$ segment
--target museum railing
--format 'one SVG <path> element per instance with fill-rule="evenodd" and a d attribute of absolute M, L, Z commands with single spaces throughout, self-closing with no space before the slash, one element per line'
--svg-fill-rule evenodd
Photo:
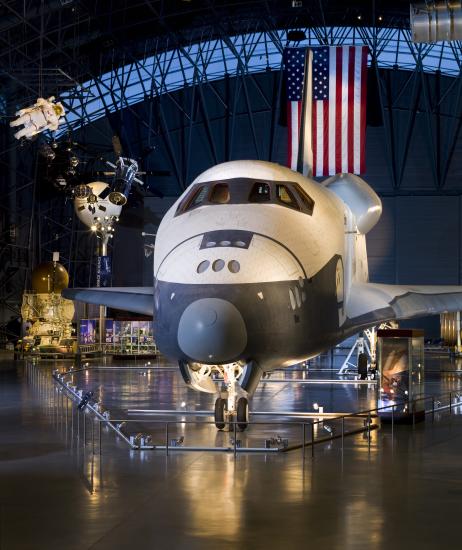
<path fill-rule="evenodd" d="M 462 412 L 462 397 L 456 390 L 432 396 L 422 397 L 409 402 L 404 401 L 373 408 L 335 416 L 324 416 L 306 413 L 307 416 L 318 416 L 318 418 L 293 421 L 283 420 L 260 421 L 250 420 L 246 425 L 251 429 L 244 432 L 239 431 L 242 422 L 230 421 L 225 423 L 226 433 L 208 429 L 215 426 L 215 421 L 203 420 L 187 420 L 185 416 L 180 419 L 143 419 L 111 418 L 110 412 L 102 409 L 100 404 L 88 400 L 81 409 L 71 407 L 73 416 L 77 412 L 79 427 L 82 415 L 85 427 L 87 418 L 91 418 L 92 442 L 92 449 L 99 448 L 98 453 L 102 453 L 102 431 L 114 431 L 133 451 L 161 451 L 167 454 L 176 451 L 216 451 L 238 453 L 260 453 L 287 452 L 300 449 L 304 458 L 308 448 L 314 458 L 316 445 L 329 444 L 337 439 L 340 443 L 343 452 L 345 444 L 345 438 L 354 435 L 363 435 L 362 443 L 370 452 L 372 444 L 377 445 L 378 439 L 373 442 L 373 435 L 384 421 L 388 422 L 393 442 L 397 424 L 403 421 L 403 411 L 406 412 L 406 422 L 414 427 L 423 416 L 428 415 L 434 420 L 436 413 L 447 409 L 450 415 L 454 412 Z M 55 371 L 53 377 L 59 385 L 57 388 L 61 394 L 59 403 L 68 416 L 69 404 L 62 401 L 67 397 L 81 405 L 85 395 L 68 381 L 65 380 L 65 374 Z M 215 434 L 214 445 L 209 443 L 211 435 Z M 179 411 L 171 411 L 180 417 Z M 189 411 L 193 416 L 198 411 Z M 95 437 L 99 443 L 95 446 Z"/>

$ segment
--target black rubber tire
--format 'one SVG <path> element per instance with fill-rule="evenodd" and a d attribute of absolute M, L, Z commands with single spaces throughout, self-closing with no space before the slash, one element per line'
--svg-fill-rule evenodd
<path fill-rule="evenodd" d="M 215 405 L 215 425 L 218 430 L 223 430 L 226 424 L 225 421 L 225 415 L 227 408 L 227 403 L 225 399 L 221 398 L 217 398 Z"/>
<path fill-rule="evenodd" d="M 244 396 L 238 399 L 236 408 L 237 418 L 237 426 L 240 431 L 246 430 L 248 426 L 249 416 L 249 406 L 248 401 Z"/>
<path fill-rule="evenodd" d="M 368 366 L 367 356 L 365 353 L 361 353 L 358 357 L 358 374 L 361 380 L 366 380 L 367 376 L 367 372 Z"/>

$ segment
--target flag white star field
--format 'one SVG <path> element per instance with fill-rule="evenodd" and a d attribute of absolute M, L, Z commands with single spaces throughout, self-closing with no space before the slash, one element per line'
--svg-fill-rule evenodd
<path fill-rule="evenodd" d="M 288 105 L 288 167 L 315 176 L 325 176 L 343 172 L 361 173 L 365 171 L 366 95 L 368 47 L 364 46 L 321 47 L 312 48 L 285 48 L 284 53 L 284 66 Z M 308 92 L 307 97 L 303 98 L 304 82 Z"/>

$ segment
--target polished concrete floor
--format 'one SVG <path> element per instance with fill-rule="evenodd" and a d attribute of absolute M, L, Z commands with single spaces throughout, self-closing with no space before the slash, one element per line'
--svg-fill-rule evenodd
<path fill-rule="evenodd" d="M 0 357 L 0 550 L 20 549 L 217 548 L 297 548 L 353 549 L 462 547 L 459 519 L 462 496 L 462 417 L 459 408 L 439 413 L 416 426 L 385 427 L 372 433 L 370 442 L 363 433 L 345 439 L 343 451 L 340 440 L 316 446 L 314 459 L 307 450 L 304 461 L 300 450 L 282 454 L 242 454 L 199 452 L 166 454 L 160 451 L 132 451 L 110 431 L 102 429 L 102 456 L 99 452 L 98 430 L 87 414 L 78 419 L 74 405 L 61 400 L 50 378 L 51 370 L 63 364 L 42 362 L 32 367 Z M 142 362 L 129 371 L 92 370 L 79 376 L 78 386 L 96 389 L 107 407 L 121 415 L 133 408 L 175 409 L 184 400 L 186 409 L 206 410 L 213 402 L 213 397 L 198 395 L 186 389 L 173 369 L 152 370 L 150 382 Z M 373 402 L 372 391 L 365 386 L 297 383 L 290 379 L 334 377 L 327 360 L 314 365 L 308 374 L 298 371 L 274 374 L 276 381 L 261 384 L 252 407 L 269 411 L 312 410 L 313 401 L 322 402 L 328 411 L 354 410 L 357 397 L 361 408 Z M 459 390 L 462 375 L 461 366 L 442 357 L 427 358 L 427 393 Z"/>

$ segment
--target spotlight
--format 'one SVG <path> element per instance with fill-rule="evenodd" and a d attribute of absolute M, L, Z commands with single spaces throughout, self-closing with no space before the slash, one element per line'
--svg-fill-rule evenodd
<path fill-rule="evenodd" d="M 313 409 L 317 411 L 319 408 L 319 404 L 317 403 L 313 403 Z"/>
<path fill-rule="evenodd" d="M 65 187 L 67 184 L 66 180 L 63 177 L 59 176 L 58 176 L 55 181 L 55 184 L 60 188 Z"/>
<path fill-rule="evenodd" d="M 82 199 L 86 198 L 91 194 L 91 190 L 87 185 L 83 184 L 79 185 L 77 185 L 74 189 L 74 196 L 77 198 Z"/>
<path fill-rule="evenodd" d="M 96 231 L 97 229 L 96 225 L 92 225 L 91 228 L 92 231 Z"/>
<path fill-rule="evenodd" d="M 297 41 L 302 41 L 306 39 L 306 36 L 304 32 L 300 30 L 289 30 L 287 34 L 287 39 L 290 41 L 299 42 Z"/>
<path fill-rule="evenodd" d="M 56 155 L 56 154 L 48 144 L 45 144 L 40 147 L 39 152 L 41 156 L 42 156 L 50 163 L 55 159 Z"/>

